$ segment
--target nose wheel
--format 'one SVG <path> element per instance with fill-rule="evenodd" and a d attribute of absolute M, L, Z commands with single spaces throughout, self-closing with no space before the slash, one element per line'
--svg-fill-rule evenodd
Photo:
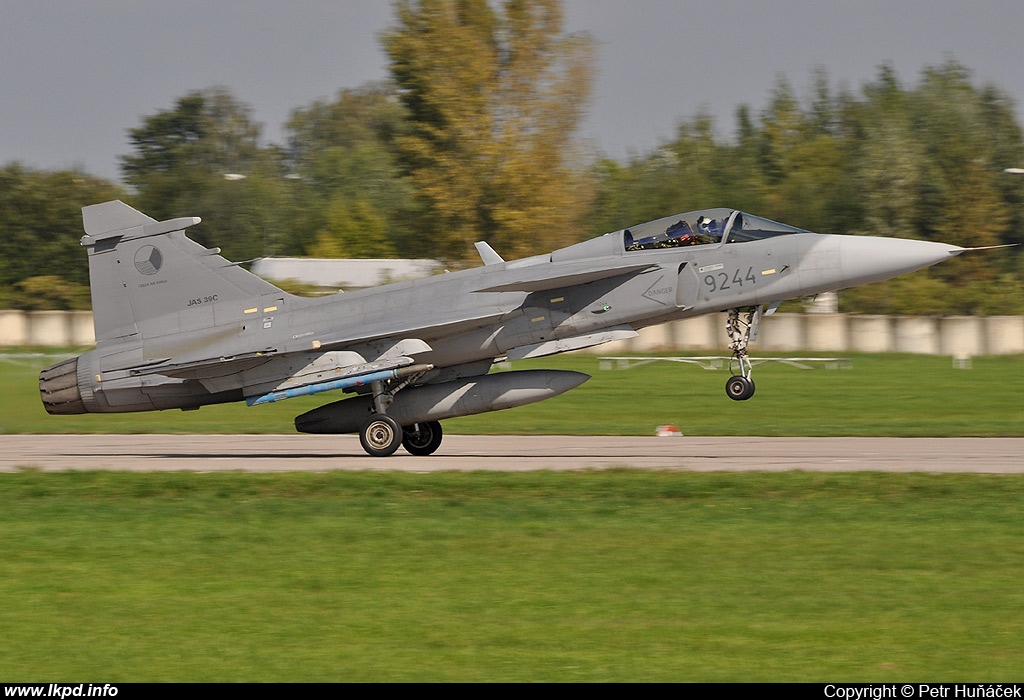
<path fill-rule="evenodd" d="M 737 375 L 729 378 L 726 384 L 726 393 L 732 399 L 738 401 L 746 400 L 753 396 L 755 389 L 754 382 L 748 377 Z"/>

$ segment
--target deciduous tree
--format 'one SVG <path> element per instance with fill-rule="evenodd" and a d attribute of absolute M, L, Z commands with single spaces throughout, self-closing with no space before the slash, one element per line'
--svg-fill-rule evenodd
<path fill-rule="evenodd" d="M 475 240 L 487 240 L 508 257 L 516 257 L 578 239 L 578 227 L 586 197 L 575 169 L 573 137 L 589 95 L 592 72 L 590 39 L 563 33 L 561 3 L 556 0 L 507 0 L 495 8 L 485 0 L 401 0 L 397 5 L 397 23 L 383 36 L 391 72 L 406 111 L 410 130 L 394 141 L 427 212 L 426 222 L 438 256 L 453 261 L 471 256 Z"/>
<path fill-rule="evenodd" d="M 137 192 L 132 203 L 151 217 L 161 219 L 197 215 L 204 219 L 204 223 L 189 233 L 201 242 L 223 248 L 228 258 L 243 259 L 290 252 L 290 208 L 283 160 L 278 149 L 260 147 L 261 126 L 252 120 L 251 109 L 233 97 L 226 88 L 215 87 L 188 93 L 177 100 L 173 108 L 145 117 L 141 126 L 128 130 L 134 153 L 121 158 L 124 180 Z"/>
<path fill-rule="evenodd" d="M 0 169 L 0 238 L 5 252 L 0 257 L 0 307 L 35 308 L 80 308 L 88 306 L 88 267 L 85 252 L 79 242 L 83 234 L 81 206 L 126 196 L 123 189 L 106 180 L 75 171 L 38 171 L 13 163 Z M 39 306 L 43 297 L 48 303 Z"/>
<path fill-rule="evenodd" d="M 383 82 L 340 92 L 333 102 L 318 101 L 294 112 L 288 126 L 289 134 L 287 152 L 294 188 L 304 205 L 300 216 L 303 231 L 315 235 L 315 240 L 302 240 L 306 253 L 319 257 L 414 257 L 430 255 L 429 239 L 418 234 L 422 224 L 410 179 L 401 170 L 394 149 L 394 138 L 406 129 L 404 112 L 391 85 Z"/>

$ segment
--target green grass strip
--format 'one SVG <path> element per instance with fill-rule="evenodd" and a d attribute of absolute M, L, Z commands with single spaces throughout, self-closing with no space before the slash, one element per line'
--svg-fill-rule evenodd
<path fill-rule="evenodd" d="M 1024 518 L 1019 517 L 1024 477 L 979 475 L 647 472 L 202 474 L 198 473 L 24 472 L 0 475 L 0 675 L 3 681 L 831 681 L 1019 681 L 1024 633 Z"/>

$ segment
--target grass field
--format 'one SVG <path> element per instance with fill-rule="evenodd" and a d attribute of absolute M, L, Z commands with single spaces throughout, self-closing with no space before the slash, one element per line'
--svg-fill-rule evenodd
<path fill-rule="evenodd" d="M 581 473 L 338 473 L 246 474 L 16 473 L 0 477 L 0 681 L 797 681 L 1020 681 L 1024 658 L 1024 520 L 1019 515 L 1024 476 L 765 473 L 717 474 L 612 471 Z"/>
<path fill-rule="evenodd" d="M 974 358 L 972 369 L 953 369 L 950 357 L 902 355 L 850 355 L 850 370 L 802 370 L 772 362 L 755 368 L 757 394 L 747 402 L 731 402 L 723 392 L 728 373 L 672 363 L 655 363 L 627 370 L 601 370 L 596 355 L 566 355 L 514 363 L 514 369 L 541 367 L 579 370 L 594 377 L 579 388 L 551 400 L 506 411 L 444 421 L 448 433 L 502 434 L 649 435 L 661 424 L 677 424 L 686 435 L 842 436 L 1024 436 L 1024 356 Z M 250 408 L 242 404 L 211 406 L 194 412 L 168 411 L 154 413 L 71 416 L 47 416 L 38 397 L 38 371 L 56 360 L 54 355 L 0 355 L 0 383 L 7 391 L 0 405 L 0 433 L 85 433 L 89 432 L 142 433 L 292 433 L 294 415 L 345 396 L 337 392 Z"/>

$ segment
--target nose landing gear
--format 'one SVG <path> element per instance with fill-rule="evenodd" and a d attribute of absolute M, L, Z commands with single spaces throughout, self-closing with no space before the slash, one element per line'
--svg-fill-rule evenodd
<path fill-rule="evenodd" d="M 738 401 L 746 400 L 754 396 L 755 386 L 751 378 L 752 368 L 748 355 L 747 347 L 750 340 L 756 337 L 757 331 L 762 315 L 764 307 L 760 306 L 747 309 L 745 315 L 741 318 L 741 309 L 735 308 L 730 310 L 726 324 L 726 328 L 730 341 L 729 348 L 732 352 L 731 371 L 734 361 L 738 364 L 739 373 L 730 377 L 726 384 L 726 392 L 729 398 Z"/>

